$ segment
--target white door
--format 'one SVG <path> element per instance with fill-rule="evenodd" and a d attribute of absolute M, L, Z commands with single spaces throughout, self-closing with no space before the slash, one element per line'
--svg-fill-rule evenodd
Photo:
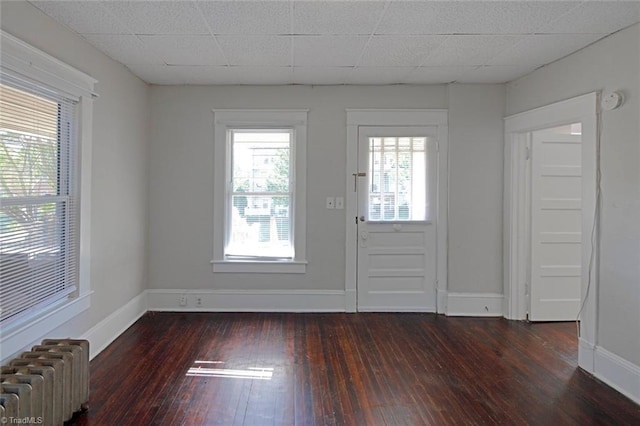
<path fill-rule="evenodd" d="M 555 321 L 576 320 L 580 309 L 581 293 L 582 196 L 581 137 L 579 124 L 532 132 L 531 145 L 532 172 L 531 200 L 531 270 L 530 317 L 531 321 Z"/>
<path fill-rule="evenodd" d="M 358 196 L 357 239 L 357 310 L 362 311 L 420 311 L 435 312 L 436 308 L 436 165 L 436 127 L 379 127 L 359 126 L 358 131 L 358 175 L 354 178 Z"/>

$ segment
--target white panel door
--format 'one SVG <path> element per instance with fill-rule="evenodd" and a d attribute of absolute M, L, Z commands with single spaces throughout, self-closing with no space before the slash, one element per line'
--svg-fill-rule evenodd
<path fill-rule="evenodd" d="M 532 184 L 531 201 L 531 267 L 530 320 L 535 321 L 555 321 L 576 320 L 580 308 L 581 294 L 581 265 L 582 223 L 581 216 L 582 200 L 581 135 L 571 133 L 571 128 L 575 129 L 579 127 L 575 125 L 532 132 L 531 157 Z"/>
<path fill-rule="evenodd" d="M 436 127 L 378 127 L 360 126 L 358 132 L 358 175 L 354 178 L 358 193 L 357 310 L 362 311 L 418 311 L 435 312 L 436 308 L 436 171 Z"/>

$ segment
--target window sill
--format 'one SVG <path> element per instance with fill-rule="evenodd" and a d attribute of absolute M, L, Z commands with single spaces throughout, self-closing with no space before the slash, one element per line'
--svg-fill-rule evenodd
<path fill-rule="evenodd" d="M 46 337 L 47 333 L 55 329 L 76 316 L 90 307 L 90 297 L 91 292 L 76 298 L 61 302 L 53 306 L 44 314 L 31 317 L 2 329 L 0 340 L 0 346 L 2 349 L 0 353 L 0 359 L 3 363 L 16 353 L 32 344 L 41 337 Z"/>
<path fill-rule="evenodd" d="M 306 272 L 307 261 L 257 261 L 253 260 L 249 261 L 245 260 L 212 260 L 213 272 L 228 273 L 271 273 L 294 274 L 301 274 Z"/>

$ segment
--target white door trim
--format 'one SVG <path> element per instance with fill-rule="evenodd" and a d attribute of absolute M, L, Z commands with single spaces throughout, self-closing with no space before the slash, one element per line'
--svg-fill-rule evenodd
<path fill-rule="evenodd" d="M 436 242 L 436 275 L 437 297 L 436 305 L 438 313 L 445 313 L 446 305 L 440 301 L 446 300 L 447 282 L 447 219 L 448 195 L 448 110 L 404 109 L 347 109 L 346 184 L 345 188 L 346 214 L 345 308 L 347 312 L 355 312 L 357 308 L 357 227 L 355 220 L 357 216 L 357 194 L 354 189 L 354 178 L 353 173 L 357 173 L 358 126 L 436 126 L 438 143 L 437 175 Z"/>
<path fill-rule="evenodd" d="M 578 122 L 582 123 L 582 230 L 584 244 L 582 246 L 582 291 L 584 307 L 580 316 L 580 335 L 582 340 L 594 345 L 597 343 L 596 335 L 597 327 L 598 255 L 598 222 L 596 214 L 596 184 L 598 141 L 597 127 L 598 103 L 599 95 L 594 92 L 518 114 L 505 118 L 504 220 L 504 279 L 505 303 L 504 310 L 506 319 L 526 319 L 525 279 L 529 274 L 528 244 L 523 244 L 523 234 L 528 240 L 530 207 L 526 191 L 530 178 L 523 166 L 528 144 L 528 134 L 533 131 Z M 579 365 L 589 371 L 593 371 L 593 363 L 586 362 L 586 358 L 579 355 Z"/>

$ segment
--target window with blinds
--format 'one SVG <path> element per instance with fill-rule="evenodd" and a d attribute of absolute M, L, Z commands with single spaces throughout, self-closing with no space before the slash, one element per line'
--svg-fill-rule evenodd
<path fill-rule="evenodd" d="M 77 289 L 78 267 L 79 226 L 76 141 L 76 101 L 39 86 L 3 74 L 0 86 L 0 325 L 39 311 L 46 306 L 66 298 Z"/>
<path fill-rule="evenodd" d="M 427 137 L 370 137 L 369 142 L 369 200 L 368 217 L 370 221 L 425 221 L 427 216 Z"/>
<path fill-rule="evenodd" d="M 291 177 L 291 146 L 293 129 L 232 129 L 228 131 L 230 161 L 229 168 L 230 182 L 227 199 L 227 242 L 224 256 L 238 258 L 273 258 L 288 259 L 293 258 L 292 225 L 292 217 L 293 195 Z"/>

